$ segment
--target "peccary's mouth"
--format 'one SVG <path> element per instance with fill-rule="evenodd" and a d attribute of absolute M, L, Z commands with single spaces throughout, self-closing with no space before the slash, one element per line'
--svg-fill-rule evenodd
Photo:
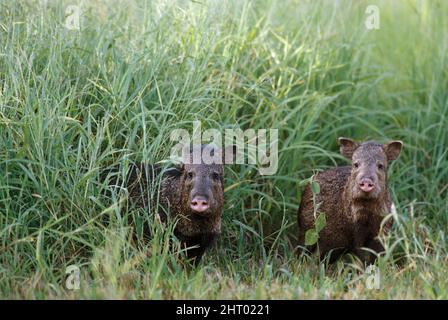
<path fill-rule="evenodd" d="M 380 193 L 378 189 L 376 188 L 375 190 L 368 192 L 366 192 L 357 187 L 355 187 L 351 190 L 353 190 L 353 199 L 358 200 L 374 200 L 379 198 Z"/>
<path fill-rule="evenodd" d="M 197 211 L 193 209 L 190 206 L 189 211 L 189 216 L 198 221 L 201 221 L 209 219 L 215 216 L 216 215 L 215 213 L 216 211 L 214 207 L 210 206 L 207 210 L 203 211 Z"/>
<path fill-rule="evenodd" d="M 203 212 L 199 213 L 199 212 L 192 211 L 192 218 L 196 220 L 206 220 L 210 218 L 212 216 L 207 212 Z"/>
<path fill-rule="evenodd" d="M 368 192 L 364 192 L 360 190 L 356 193 L 355 192 L 354 199 L 357 200 L 365 201 L 370 200 L 374 200 L 378 198 L 377 194 L 375 193 Z"/>

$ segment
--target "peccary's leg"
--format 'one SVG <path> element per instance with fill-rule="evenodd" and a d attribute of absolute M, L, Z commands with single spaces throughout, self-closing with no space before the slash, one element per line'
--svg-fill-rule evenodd
<path fill-rule="evenodd" d="M 375 254 L 371 252 L 369 252 L 365 249 L 362 249 L 362 247 L 370 249 L 376 253 L 380 253 L 384 251 L 384 248 L 380 241 L 376 238 L 370 238 L 366 240 L 364 240 L 362 245 L 359 244 L 355 247 L 354 252 L 361 260 L 368 264 L 371 264 L 375 262 L 376 258 L 377 258 Z"/>
<path fill-rule="evenodd" d="M 316 245 L 308 246 L 305 245 L 305 232 L 304 227 L 300 227 L 299 231 L 298 240 L 298 245 L 296 248 L 296 254 L 300 256 L 301 255 L 308 252 L 309 253 L 313 253 L 316 249 Z"/>
<path fill-rule="evenodd" d="M 371 249 L 378 253 L 384 252 L 385 249 L 384 248 L 380 241 L 377 238 L 373 238 L 369 240 L 366 246 Z"/>
<path fill-rule="evenodd" d="M 354 235 L 353 251 L 355 255 L 361 259 L 362 261 L 366 261 L 367 255 L 367 253 L 363 247 L 368 247 L 366 246 L 367 242 L 367 237 L 368 232 L 367 228 L 363 226 L 359 223 L 355 228 L 356 229 Z"/>
<path fill-rule="evenodd" d="M 305 247 L 305 234 L 301 227 L 300 229 L 299 227 L 298 241 L 298 245 L 296 248 L 296 254 L 298 255 L 302 255 L 300 254 L 304 253 Z"/>
<path fill-rule="evenodd" d="M 204 253 L 209 247 L 213 245 L 218 237 L 218 233 L 207 233 L 199 234 L 192 236 L 187 236 L 183 234 L 178 232 L 175 229 L 175 235 L 180 241 L 183 248 L 187 249 L 185 253 L 188 260 L 191 260 L 193 263 L 193 265 L 198 265 Z"/>
<path fill-rule="evenodd" d="M 384 252 L 384 248 L 380 241 L 376 238 L 372 238 L 367 242 L 366 247 L 378 253 Z M 368 252 L 366 252 L 367 256 L 365 261 L 370 264 L 375 262 L 376 258 L 377 258 L 375 254 Z"/>
<path fill-rule="evenodd" d="M 343 256 L 348 251 L 344 248 L 333 248 L 333 249 L 321 252 L 321 260 L 325 259 L 324 258 L 328 257 L 328 261 L 329 263 L 333 263 L 335 262 Z"/>

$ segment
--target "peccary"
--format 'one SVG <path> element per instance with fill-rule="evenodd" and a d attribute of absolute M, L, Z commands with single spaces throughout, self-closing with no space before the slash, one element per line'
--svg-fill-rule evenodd
<path fill-rule="evenodd" d="M 382 221 L 386 214 L 391 212 L 392 203 L 387 185 L 387 173 L 388 163 L 398 157 L 401 151 L 402 141 L 392 141 L 383 145 L 372 141 L 360 143 L 346 138 L 338 138 L 341 154 L 352 161 L 352 166 L 337 167 L 316 174 L 313 179 L 320 185 L 320 192 L 316 195 L 314 201 L 311 187 L 307 186 L 304 191 L 298 213 L 299 235 L 299 250 L 305 248 L 312 252 L 316 250 L 316 245 L 305 246 L 305 235 L 307 231 L 315 227 L 315 216 L 324 213 L 326 218 L 325 227 L 319 232 L 317 244 L 321 258 L 331 251 L 330 261 L 333 261 L 344 252 L 351 252 L 367 263 L 373 262 L 376 256 L 368 253 L 362 247 L 368 248 L 377 253 L 385 251 L 378 237 Z M 387 233 L 392 225 L 392 220 L 388 218 L 382 230 Z M 320 203 L 316 215 L 314 208 Z"/>
<path fill-rule="evenodd" d="M 162 166 L 142 163 L 131 165 L 124 184 L 122 184 L 127 190 L 129 194 L 129 200 L 134 206 L 147 209 L 157 207 L 157 212 L 164 224 L 169 219 L 176 222 L 174 233 L 184 248 L 189 248 L 186 252 L 187 258 L 194 260 L 195 265 L 199 262 L 206 249 L 212 245 L 221 231 L 221 215 L 224 199 L 223 175 L 224 171 L 223 162 L 206 164 L 201 157 L 198 165 L 190 161 L 184 161 L 182 165 L 164 169 Z M 193 161 L 193 150 L 199 150 L 201 155 L 204 150 L 212 155 L 217 151 L 221 157 L 225 152 L 208 145 L 195 146 L 186 155 Z M 120 185 L 120 181 L 115 178 L 109 181 L 110 185 Z M 149 234 L 149 229 L 146 224 L 144 231 L 145 235 Z M 156 182 L 160 178 L 158 188 Z"/>

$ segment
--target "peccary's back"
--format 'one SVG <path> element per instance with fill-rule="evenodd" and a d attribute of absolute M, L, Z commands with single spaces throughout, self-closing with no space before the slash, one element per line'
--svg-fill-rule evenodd
<path fill-rule="evenodd" d="M 176 169 L 164 169 L 163 166 L 157 164 L 139 163 L 134 164 L 130 164 L 125 179 L 123 179 L 117 167 L 103 173 L 103 180 L 108 180 L 108 184 L 117 190 L 122 188 L 127 190 L 131 202 L 135 207 L 149 209 L 158 202 L 157 196 L 163 180 L 177 174 Z"/>
<path fill-rule="evenodd" d="M 307 230 L 314 228 L 315 218 L 315 211 L 314 206 L 320 203 L 316 216 L 320 213 L 325 213 L 326 217 L 326 227 L 319 233 L 319 249 L 322 254 L 334 248 L 345 247 L 350 246 L 352 240 L 351 221 L 344 211 L 342 196 L 345 185 L 351 173 L 351 168 L 347 166 L 333 168 L 316 174 L 313 180 L 320 184 L 320 193 L 316 196 L 315 203 L 313 201 L 313 195 L 310 186 L 307 186 L 303 192 L 298 214 L 299 232 L 299 246 L 305 246 L 305 234 Z"/>

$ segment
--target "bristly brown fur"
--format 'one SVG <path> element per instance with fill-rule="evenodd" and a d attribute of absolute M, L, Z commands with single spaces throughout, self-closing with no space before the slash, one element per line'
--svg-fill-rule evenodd
<path fill-rule="evenodd" d="M 224 199 L 224 192 L 223 181 L 224 169 L 222 164 L 185 164 L 181 167 L 173 168 L 163 171 L 161 166 L 141 163 L 130 166 L 124 185 L 129 193 L 129 199 L 134 206 L 150 210 L 156 206 L 162 222 L 166 222 L 169 219 L 176 222 L 174 233 L 184 248 L 195 247 L 186 251 L 188 258 L 194 259 L 195 263 L 198 263 L 206 249 L 212 245 L 221 232 L 221 216 Z M 205 216 L 200 216 L 191 210 L 190 205 L 192 193 L 199 193 L 207 196 L 210 204 L 210 209 Z M 188 178 L 189 172 L 194 173 L 195 179 Z M 150 229 L 146 227 L 143 232 L 148 235 Z M 117 181 L 110 181 L 110 186 Z"/>
<path fill-rule="evenodd" d="M 301 202 L 298 212 L 299 236 L 299 248 L 306 248 L 310 251 L 316 250 L 316 245 L 309 247 L 305 246 L 305 232 L 315 227 L 314 206 L 319 204 L 318 213 L 326 213 L 326 225 L 320 232 L 317 244 L 321 257 L 332 251 L 332 260 L 344 252 L 352 252 L 368 263 L 375 259 L 360 248 L 365 247 L 378 253 L 384 251 L 383 247 L 378 238 L 382 221 L 387 213 L 390 213 L 392 203 L 387 187 L 387 162 L 395 159 L 401 150 L 401 142 L 394 142 L 384 145 L 369 141 L 360 144 L 349 139 L 340 138 L 341 153 L 353 161 L 353 166 L 339 167 L 320 172 L 313 178 L 320 186 L 320 192 L 313 203 L 313 195 L 310 185 L 306 187 L 303 193 Z M 366 195 L 359 191 L 358 184 L 359 179 L 367 176 L 374 182 L 375 192 L 370 195 Z M 388 220 L 384 226 L 383 231 L 387 233 L 392 225 L 392 220 Z"/>

